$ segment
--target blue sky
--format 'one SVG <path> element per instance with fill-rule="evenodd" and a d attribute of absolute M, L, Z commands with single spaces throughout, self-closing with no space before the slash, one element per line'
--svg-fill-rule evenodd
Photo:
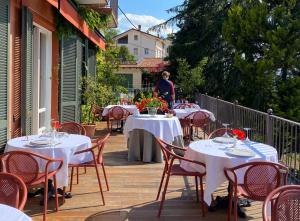
<path fill-rule="evenodd" d="M 119 0 L 119 7 L 123 10 L 133 23 L 137 26 L 140 24 L 142 26 L 142 30 L 146 31 L 150 27 L 157 24 L 162 23 L 173 15 L 167 13 L 166 10 L 175 6 L 182 4 L 183 0 Z M 123 32 L 133 27 L 125 18 L 119 10 L 119 30 Z M 170 27 L 164 31 L 163 35 L 176 31 L 176 27 Z"/>

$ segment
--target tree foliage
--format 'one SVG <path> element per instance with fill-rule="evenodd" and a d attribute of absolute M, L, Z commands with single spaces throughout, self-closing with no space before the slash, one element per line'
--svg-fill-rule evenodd
<path fill-rule="evenodd" d="M 178 14 L 169 21 L 176 22 L 180 29 L 175 35 L 169 57 L 175 72 L 179 73 L 182 68 L 177 61 L 185 60 L 192 70 L 201 61 L 207 56 L 208 61 L 204 68 L 203 73 L 205 84 L 203 91 L 230 101 L 237 100 L 243 105 L 264 111 L 271 107 L 277 115 L 300 121 L 299 111 L 300 103 L 299 93 L 300 61 L 300 1 L 292 0 L 220 0 L 216 1 L 208 0 L 186 0 L 183 4 L 170 10 Z"/>
<path fill-rule="evenodd" d="M 180 89 L 183 96 L 189 100 L 193 100 L 194 99 L 194 95 L 204 86 L 203 71 L 204 67 L 205 66 L 207 62 L 207 58 L 204 58 L 197 66 L 193 68 L 189 65 L 185 59 L 178 59 L 178 73 L 177 77 L 178 85 Z"/>

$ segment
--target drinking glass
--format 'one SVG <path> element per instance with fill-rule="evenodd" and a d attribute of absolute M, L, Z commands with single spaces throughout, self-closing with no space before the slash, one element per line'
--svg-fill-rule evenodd
<path fill-rule="evenodd" d="M 228 138 L 229 137 L 230 137 L 228 133 L 227 134 L 228 126 L 231 124 L 225 123 L 221 124 L 226 128 L 225 132 L 223 136 L 224 137 Z"/>
<path fill-rule="evenodd" d="M 246 142 L 250 142 L 249 135 L 249 130 L 250 132 L 251 128 L 243 128 L 246 132 L 246 136 L 245 140 Z"/>

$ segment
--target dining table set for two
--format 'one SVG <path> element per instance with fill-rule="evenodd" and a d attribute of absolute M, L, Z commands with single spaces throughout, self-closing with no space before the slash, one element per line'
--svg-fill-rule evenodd
<path fill-rule="evenodd" d="M 206 206 L 211 206 L 214 199 L 213 193 L 223 184 L 228 181 L 228 198 L 226 198 L 228 207 L 227 220 L 231 220 L 232 212 L 235 221 L 237 221 L 239 216 L 245 217 L 247 215 L 239 209 L 239 197 L 251 200 L 264 202 L 263 216 L 269 218 L 264 221 L 269 220 L 270 216 L 274 217 L 281 216 L 280 211 L 292 218 L 284 220 L 300 220 L 300 215 L 295 208 L 300 199 L 299 187 L 292 185 L 287 185 L 288 168 L 284 165 L 279 163 L 278 154 L 276 149 L 269 145 L 249 140 L 248 135 L 250 128 L 247 128 L 247 137 L 243 131 L 236 129 L 229 129 L 227 124 L 225 128 L 220 128 L 212 132 L 207 139 L 200 140 L 192 142 L 186 147 L 181 147 L 175 146 L 158 138 L 161 149 L 164 154 L 166 173 L 167 178 L 162 176 L 161 183 L 159 188 L 158 197 L 161 192 L 161 201 L 158 216 L 161 215 L 170 176 L 174 175 L 187 177 L 188 176 L 195 177 L 195 181 L 197 200 L 201 201 L 203 217 L 205 216 Z M 284 205 L 284 198 L 280 199 L 278 193 L 285 192 L 291 191 Z M 178 155 L 176 149 L 183 151 L 184 155 Z M 289 204 L 294 206 L 291 210 L 285 206 Z M 199 184 L 201 195 L 200 200 L 198 190 Z M 163 182 L 166 182 L 162 191 Z M 178 160 L 177 165 L 174 161 Z M 274 204 L 276 200 L 278 205 Z"/>
<path fill-rule="evenodd" d="M 47 211 L 49 198 L 53 195 L 55 196 L 55 211 L 58 211 L 58 194 L 62 194 L 62 201 L 64 204 L 66 198 L 72 198 L 71 194 L 73 182 L 74 172 L 77 176 L 77 183 L 79 183 L 79 173 L 77 169 L 91 167 L 95 168 L 100 191 L 102 204 L 105 205 L 102 185 L 97 166 L 102 166 L 107 189 L 109 188 L 102 155 L 104 146 L 110 135 L 109 133 L 103 138 L 98 138 L 92 142 L 91 138 L 87 136 L 83 126 L 74 122 L 65 122 L 60 125 L 56 123 L 52 130 L 38 135 L 32 135 L 14 138 L 8 141 L 5 150 L 4 154 L 0 156 L 1 163 L 0 184 L 5 181 L 1 180 L 12 174 L 15 175 L 14 182 L 18 182 L 26 186 L 18 189 L 26 194 L 20 194 L 20 197 L 24 197 L 24 205 L 27 200 L 27 191 L 33 187 L 39 187 L 43 183 L 43 189 L 38 189 L 37 193 L 44 194 L 40 204 L 44 205 L 43 220 L 46 220 Z M 21 211 L 24 207 L 12 203 L 12 200 L 8 199 L 0 194 L 0 202 L 13 207 Z M 11 185 L 6 185 L 6 189 L 16 185 L 12 182 Z M 66 192 L 66 188 L 70 184 L 70 192 Z M 36 195 L 32 191 L 29 196 Z M 71 174 L 69 174 L 69 167 L 71 170 Z M 26 218 L 20 220 L 26 221 Z M 72 180 L 69 182 L 69 177 Z M 19 191 L 17 188 L 15 191 Z"/>

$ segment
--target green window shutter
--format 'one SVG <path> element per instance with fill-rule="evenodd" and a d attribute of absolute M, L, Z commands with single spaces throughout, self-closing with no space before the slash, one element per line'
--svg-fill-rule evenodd
<path fill-rule="evenodd" d="M 60 89 L 60 122 L 79 122 L 80 120 L 80 77 L 82 73 L 82 49 L 81 40 L 74 36 L 67 39 L 63 38 L 61 41 L 61 66 Z"/>
<path fill-rule="evenodd" d="M 8 43 L 9 37 L 8 39 L 9 33 L 9 0 L 0 0 L 0 149 L 4 148 L 5 145 L 7 141 L 7 126 L 8 104 L 8 49 L 9 41 Z"/>
<path fill-rule="evenodd" d="M 23 7 L 22 10 L 22 97 L 21 95 L 22 108 L 21 106 L 22 112 L 21 122 L 22 130 L 22 135 L 28 135 L 32 134 L 32 101 L 33 97 L 32 93 L 33 79 L 33 21 L 31 12 L 29 11 L 27 7 Z"/>

